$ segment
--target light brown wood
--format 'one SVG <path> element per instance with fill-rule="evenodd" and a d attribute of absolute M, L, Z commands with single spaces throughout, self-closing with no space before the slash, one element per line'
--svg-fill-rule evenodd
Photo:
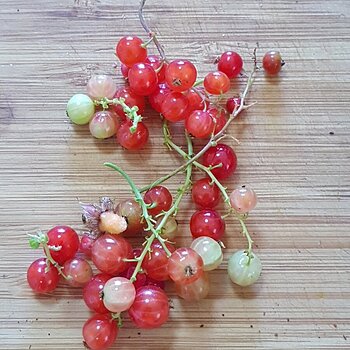
<path fill-rule="evenodd" d="M 240 184 L 252 184 L 259 196 L 259 206 L 252 212 L 248 223 L 264 267 L 263 275 L 255 286 L 245 289 L 236 287 L 230 283 L 226 273 L 227 259 L 233 251 L 244 246 L 237 223 L 230 219 L 227 223 L 225 260 L 220 269 L 210 274 L 212 284 L 208 299 L 195 304 L 178 300 L 171 285 L 168 290 L 173 302 L 170 321 L 158 331 L 138 331 L 127 320 L 120 332 L 115 349 L 311 349 L 350 349 L 350 238 L 349 231 L 350 159 L 349 135 L 350 9 L 348 1 L 322 0 L 169 1 L 149 0 L 145 12 L 150 25 L 157 31 L 169 57 L 192 58 L 202 76 L 214 67 L 212 63 L 216 55 L 229 48 L 242 52 L 248 71 L 250 54 L 258 41 L 260 58 L 267 49 L 279 49 L 287 63 L 278 79 L 268 80 L 260 73 L 249 100 L 259 102 L 235 122 L 229 131 L 242 142 L 235 147 L 239 160 L 238 172 L 226 185 L 231 189 Z M 0 221 L 1 225 L 0 280 L 0 349 L 82 349 L 81 327 L 89 314 L 83 303 L 80 290 L 61 287 L 51 296 L 35 297 L 26 285 L 27 265 L 42 253 L 28 249 L 26 233 L 63 223 L 82 229 L 77 199 L 92 201 L 107 194 L 118 199 L 129 198 L 130 192 L 122 179 L 101 165 L 105 161 L 113 161 L 124 167 L 140 186 L 170 171 L 182 161 L 174 154 L 164 151 L 157 116 L 149 111 L 144 115 L 151 131 L 151 142 L 143 152 L 131 154 L 121 150 L 113 140 L 94 141 L 86 127 L 73 127 L 65 117 L 65 103 L 73 93 L 82 92 L 88 78 L 95 72 L 113 73 L 114 46 L 120 36 L 129 33 L 145 37 L 137 17 L 138 1 L 86 0 L 67 1 L 39 0 L 1 1 L 0 6 Z M 187 197 L 179 214 L 181 229 L 180 243 L 187 245 L 190 241 L 188 221 L 193 209 Z M 181 176 L 168 182 L 173 191 L 182 180 Z M 234 93 L 244 86 L 243 81 L 235 85 Z M 120 85 L 122 81 L 119 73 L 114 77 Z"/>

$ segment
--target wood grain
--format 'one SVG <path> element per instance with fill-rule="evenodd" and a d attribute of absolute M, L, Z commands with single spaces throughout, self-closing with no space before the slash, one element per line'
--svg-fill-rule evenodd
<path fill-rule="evenodd" d="M 217 54 L 229 48 L 242 52 L 248 71 L 250 54 L 258 41 L 260 57 L 266 49 L 275 48 L 281 51 L 287 64 L 279 78 L 267 79 L 261 74 L 256 81 L 250 99 L 260 102 L 237 120 L 229 131 L 242 142 L 235 147 L 239 160 L 238 172 L 227 185 L 231 189 L 240 184 L 250 184 L 256 189 L 260 200 L 249 221 L 257 252 L 263 261 L 264 271 L 258 283 L 247 290 L 233 286 L 226 275 L 227 258 L 234 250 L 245 246 L 236 222 L 227 220 L 225 263 L 211 275 L 211 290 L 208 299 L 198 303 L 187 303 L 178 299 L 170 285 L 168 290 L 173 302 L 170 321 L 158 331 L 138 331 L 127 320 L 114 349 L 279 349 L 350 349 L 350 186 L 350 126 L 349 119 L 350 81 L 350 2 L 337 0 L 237 0 L 173 1 L 148 0 L 146 15 L 151 26 L 157 31 L 169 57 L 191 58 L 200 70 L 200 77 L 213 68 L 212 62 Z M 120 35 L 131 33 L 144 36 L 137 17 L 138 1 L 86 0 L 24 0 L 8 1 L 0 0 L 0 219 L 1 227 L 0 270 L 0 349 L 82 349 L 81 328 L 89 314 L 82 302 L 80 290 L 60 287 L 53 296 L 35 297 L 27 287 L 25 279 L 26 267 L 41 253 L 29 250 L 25 234 L 39 228 L 45 230 L 56 224 L 64 223 L 82 229 L 77 200 L 94 201 L 105 193 L 119 199 L 130 197 L 129 190 L 123 181 L 101 164 L 106 160 L 117 162 L 142 186 L 173 169 L 180 161 L 175 154 L 164 152 L 157 116 L 149 111 L 144 115 L 151 131 L 151 142 L 143 152 L 130 154 L 121 150 L 112 140 L 97 142 L 90 137 L 86 128 L 71 126 L 65 115 L 65 103 L 72 94 L 83 91 L 88 77 L 99 72 L 114 74 L 118 84 L 123 84 L 120 75 L 115 75 L 113 48 Z M 180 243 L 187 245 L 190 241 L 188 221 L 193 209 L 187 197 L 179 214 L 181 229 Z M 181 177 L 169 181 L 169 189 L 176 190 Z M 245 85 L 242 80 L 234 84 L 233 94 Z"/>

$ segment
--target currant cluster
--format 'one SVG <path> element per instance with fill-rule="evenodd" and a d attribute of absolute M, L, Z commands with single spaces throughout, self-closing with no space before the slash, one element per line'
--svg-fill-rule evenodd
<path fill-rule="evenodd" d="M 188 60 L 176 59 L 169 62 L 155 34 L 147 27 L 142 12 L 145 0 L 141 0 L 140 21 L 150 38 L 147 43 L 135 36 L 127 36 L 120 39 L 116 46 L 116 54 L 121 63 L 121 72 L 127 84 L 118 89 L 110 75 L 94 75 L 87 83 L 86 94 L 76 94 L 67 103 L 67 115 L 73 123 L 80 125 L 89 124 L 91 134 L 98 139 L 115 137 L 122 147 L 129 150 L 139 150 L 148 140 L 148 129 L 142 118 L 147 102 L 161 116 L 164 144 L 183 158 L 184 163 L 167 175 L 142 188 L 138 188 L 131 178 L 118 165 L 110 163 L 104 164 L 120 174 L 130 186 L 133 197 L 117 203 L 106 197 L 101 198 L 99 204 L 81 203 L 83 223 L 87 226 L 80 238 L 75 230 L 67 226 L 56 226 L 45 233 L 41 232 L 30 236 L 31 248 L 43 248 L 45 256 L 33 262 L 27 270 L 28 285 L 37 293 L 50 293 L 56 288 L 61 276 L 70 286 L 83 288 L 83 298 L 88 308 L 95 313 L 83 326 L 84 345 L 91 350 L 108 349 L 115 341 L 123 317 L 127 316 L 137 327 L 147 329 L 159 327 L 167 321 L 169 316 L 169 300 L 164 288 L 166 280 L 174 282 L 177 295 L 186 300 L 198 300 L 206 297 L 209 291 L 208 272 L 219 267 L 223 259 L 223 238 L 225 231 L 225 217 L 232 215 L 237 219 L 248 244 L 246 249 L 235 252 L 228 260 L 228 275 L 234 283 L 243 286 L 251 285 L 260 277 L 262 263 L 252 250 L 252 240 L 246 225 L 248 214 L 257 205 L 257 197 L 253 189 L 243 186 L 230 192 L 220 183 L 233 175 L 237 166 L 237 157 L 232 147 L 222 142 L 226 135 L 227 128 L 240 112 L 249 108 L 246 99 L 258 69 L 256 49 L 253 56 L 254 66 L 249 76 L 244 72 L 242 56 L 232 51 L 225 52 L 218 58 L 216 70 L 207 74 L 203 80 L 198 80 L 196 67 Z M 189 226 L 193 240 L 190 247 L 175 247 L 178 228 L 176 218 L 183 196 L 190 191 L 196 208 L 190 219 Z M 267 74 L 276 75 L 284 64 L 278 52 L 270 51 L 263 57 L 262 66 Z M 172 140 L 171 129 L 172 123 L 183 122 L 187 148 L 187 152 Z M 248 76 L 245 90 L 239 96 L 223 97 L 230 90 L 231 80 Z M 174 197 L 162 183 L 184 170 L 184 180 Z M 206 138 L 207 142 L 199 152 L 193 153 L 193 141 Z M 192 180 L 193 169 L 201 171 L 205 176 L 196 181 Z M 149 54 L 148 46 L 153 41 L 160 55 Z M 223 199 L 227 212 L 222 216 L 216 209 Z M 132 247 L 129 237 L 143 239 L 139 246 Z M 98 272 L 93 275 L 92 263 Z"/>

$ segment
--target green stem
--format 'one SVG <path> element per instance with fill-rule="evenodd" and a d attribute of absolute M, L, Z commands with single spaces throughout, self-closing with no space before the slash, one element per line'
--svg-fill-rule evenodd
<path fill-rule="evenodd" d="M 42 246 L 46 255 L 47 259 L 58 271 L 60 275 L 62 275 L 63 278 L 67 280 L 70 278 L 63 273 L 63 268 L 53 259 L 49 248 L 47 244 L 43 243 L 42 242 Z"/>

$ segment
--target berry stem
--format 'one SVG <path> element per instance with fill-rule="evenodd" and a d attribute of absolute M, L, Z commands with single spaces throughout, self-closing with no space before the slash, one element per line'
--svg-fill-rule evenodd
<path fill-rule="evenodd" d="M 156 46 L 162 60 L 163 61 L 167 61 L 166 56 L 164 50 L 162 46 L 159 42 L 154 32 L 152 32 L 147 23 L 144 16 L 143 11 L 146 1 L 147 0 L 141 0 L 138 12 L 140 22 L 142 26 L 146 32 L 152 39 L 155 45 Z"/>

